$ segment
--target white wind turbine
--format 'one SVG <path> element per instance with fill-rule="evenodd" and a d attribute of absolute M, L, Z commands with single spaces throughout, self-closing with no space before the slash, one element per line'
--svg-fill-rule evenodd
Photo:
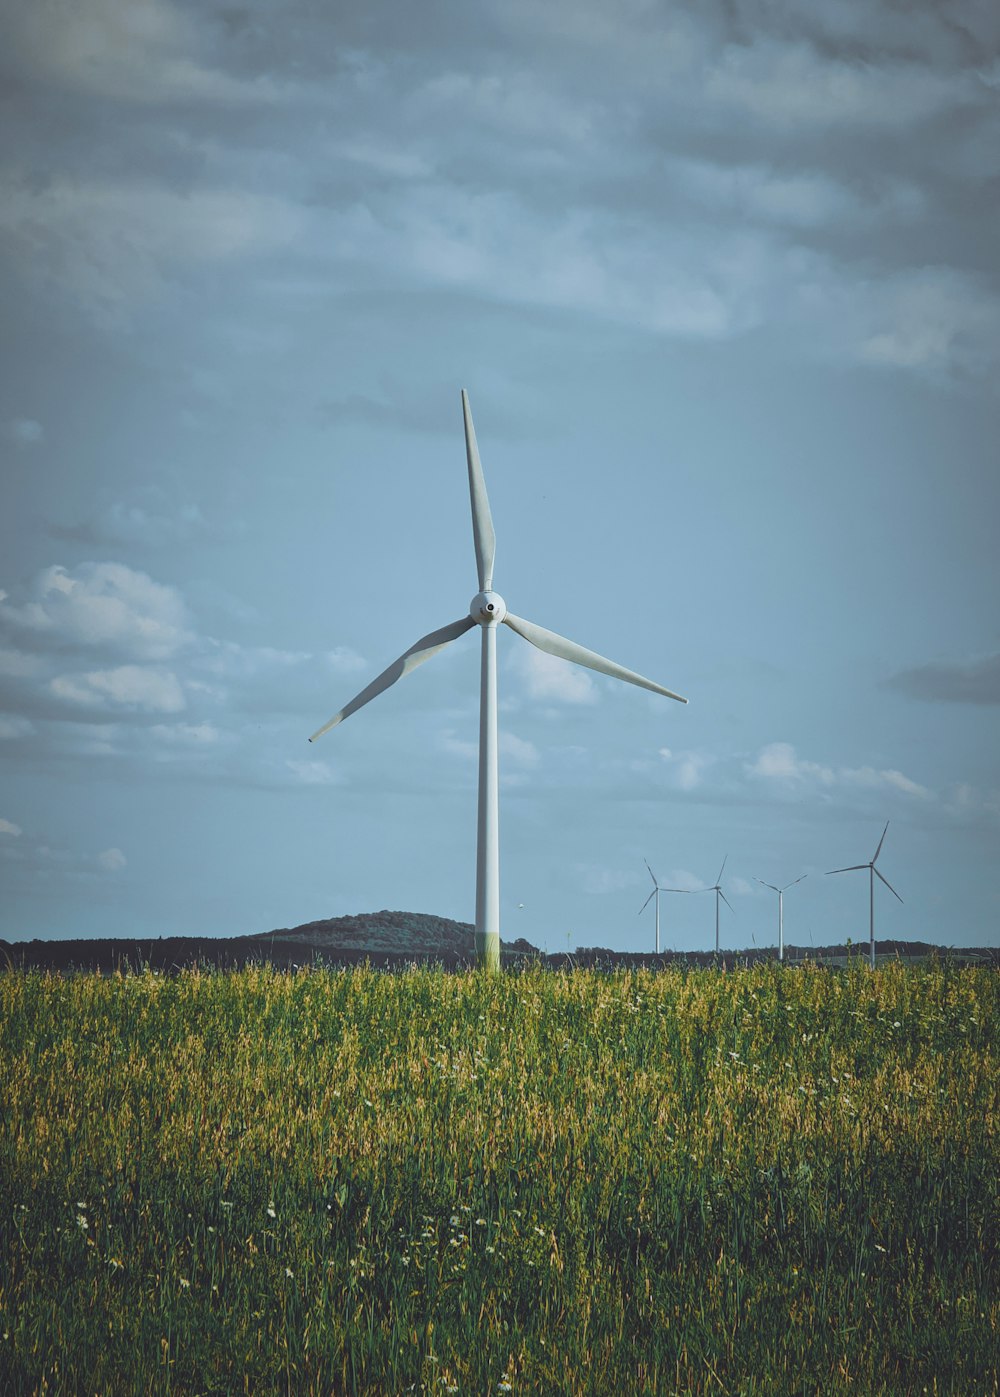
<path fill-rule="evenodd" d="M 660 892 L 681 893 L 686 893 L 691 890 L 665 887 L 659 884 L 648 862 L 644 860 L 646 866 L 654 885 L 654 889 L 643 904 L 638 915 L 642 915 L 651 900 L 655 898 L 655 952 L 658 956 L 660 952 L 660 929 L 659 896 Z"/>
<path fill-rule="evenodd" d="M 467 394 L 463 388 L 462 395 L 474 541 L 480 591 L 473 598 L 467 615 L 421 638 L 308 739 L 314 741 L 477 624 L 482 629 L 476 907 L 475 929 L 477 960 L 491 972 L 500 969 L 496 633 L 501 622 L 542 651 L 685 703 L 680 695 L 569 640 L 509 612 L 502 597 L 493 590 L 495 535 Z"/>
<path fill-rule="evenodd" d="M 874 908 L 874 879 L 876 875 L 902 904 L 903 900 L 875 866 L 883 844 L 888 827 L 887 821 L 873 858 L 870 862 L 859 865 L 829 871 L 829 874 L 868 869 L 870 874 L 870 965 L 873 970 L 876 964 L 875 953 Z"/>
<path fill-rule="evenodd" d="M 721 879 L 728 857 L 728 853 L 724 859 L 716 884 L 701 890 L 705 891 L 714 891 L 716 895 L 715 940 L 715 954 L 719 954 L 720 945 L 719 940 L 719 898 L 726 902 L 727 907 L 734 911 L 721 889 Z"/>
<path fill-rule="evenodd" d="M 761 885 L 777 892 L 778 896 L 778 918 L 779 940 L 779 961 L 784 961 L 783 918 L 783 893 L 799 882 L 804 880 L 808 875 L 801 875 L 798 879 L 780 888 L 755 878 Z"/>

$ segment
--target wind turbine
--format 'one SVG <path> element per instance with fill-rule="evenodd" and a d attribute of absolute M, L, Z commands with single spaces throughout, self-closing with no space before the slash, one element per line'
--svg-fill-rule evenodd
<path fill-rule="evenodd" d="M 654 885 L 654 889 L 647 898 L 639 912 L 640 917 L 651 900 L 655 897 L 655 952 L 658 956 L 660 952 L 660 924 L 659 903 L 658 899 L 660 892 L 685 893 L 691 890 L 664 887 L 660 885 L 647 861 L 643 860 L 646 866 Z"/>
<path fill-rule="evenodd" d="M 716 884 L 701 890 L 706 891 L 714 891 L 716 894 L 716 909 L 715 952 L 717 956 L 719 953 L 719 901 L 720 897 L 733 912 L 734 910 L 722 891 L 721 886 L 721 879 L 728 857 L 728 853 L 724 858 L 723 864 L 717 879 Z"/>
<path fill-rule="evenodd" d="M 462 397 L 473 530 L 479 588 L 465 616 L 422 637 L 308 739 L 314 741 L 477 624 L 482 629 L 477 854 L 477 879 L 475 927 L 477 959 L 489 972 L 500 970 L 496 633 L 501 622 L 542 651 L 685 703 L 680 695 L 561 636 L 509 612 L 502 597 L 493 590 L 495 535 L 467 393 L 462 389 Z"/>
<path fill-rule="evenodd" d="M 780 888 L 755 878 L 760 884 L 778 893 L 779 924 L 779 961 L 784 961 L 783 920 L 783 893 L 809 875 L 805 874 L 791 883 Z"/>
<path fill-rule="evenodd" d="M 870 874 L 870 968 L 875 969 L 874 893 L 874 877 L 878 877 L 902 904 L 903 900 L 875 866 L 883 844 L 888 827 L 887 821 L 873 858 L 870 862 L 859 865 L 829 871 L 829 874 L 868 869 Z"/>

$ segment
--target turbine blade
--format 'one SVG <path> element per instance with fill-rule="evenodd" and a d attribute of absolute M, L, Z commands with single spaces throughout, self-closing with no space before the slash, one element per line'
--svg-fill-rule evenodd
<path fill-rule="evenodd" d="M 542 651 L 676 700 L 682 703 L 688 703 L 686 699 L 664 687 L 557 634 L 507 612 L 503 619 L 513 630 Z"/>
<path fill-rule="evenodd" d="M 430 658 L 452 641 L 476 625 L 471 616 L 467 616 L 421 638 L 388 667 L 362 691 L 308 739 L 312 742 L 362 707 L 416 667 Z"/>
<path fill-rule="evenodd" d="M 735 910 L 729 902 L 724 893 L 718 888 L 719 895 L 722 899 L 730 909 L 731 911 L 735 912 Z"/>
<path fill-rule="evenodd" d="M 475 550 L 480 591 L 488 591 L 492 589 L 495 548 L 495 533 L 476 438 L 468 396 L 464 388 L 461 392 L 464 420 Z"/>
<path fill-rule="evenodd" d="M 644 859 L 645 866 L 646 866 L 654 885 L 654 890 L 657 885 L 657 881 L 655 876 L 648 862 Z"/>
<path fill-rule="evenodd" d="M 649 895 L 643 904 L 638 914 L 640 916 L 654 896 L 656 892 L 655 886 L 653 890 Z"/>
<path fill-rule="evenodd" d="M 688 894 L 696 890 L 660 887 L 659 891 L 664 891 L 674 893 L 679 893 Z"/>
<path fill-rule="evenodd" d="M 728 857 L 728 852 L 724 858 L 722 867 L 720 868 L 720 872 L 717 878 L 717 886 L 721 881 L 721 877 L 725 867 Z"/>
<path fill-rule="evenodd" d="M 875 862 L 876 862 L 882 847 L 887 830 L 889 821 L 887 821 L 874 856 L 872 862 L 873 866 Z"/>
<path fill-rule="evenodd" d="M 861 869 L 866 869 L 871 866 L 867 864 L 861 865 L 851 866 L 834 870 L 829 870 L 827 876 L 832 873 L 837 873 L 847 871 L 855 871 Z"/>
<path fill-rule="evenodd" d="M 902 904 L 903 900 L 889 882 L 884 877 L 876 867 L 874 870 L 875 873 L 885 885 Z"/>
<path fill-rule="evenodd" d="M 786 887 L 780 890 L 784 891 L 802 881 L 809 875 L 807 873 L 806 875 L 802 875 L 791 883 L 784 886 Z"/>
<path fill-rule="evenodd" d="M 783 891 L 774 885 L 767 883 L 760 879 L 755 877 L 754 880 L 766 887 L 778 892 Z"/>

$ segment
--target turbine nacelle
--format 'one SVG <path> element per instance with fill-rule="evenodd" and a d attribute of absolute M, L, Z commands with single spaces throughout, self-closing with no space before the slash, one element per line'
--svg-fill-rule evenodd
<path fill-rule="evenodd" d="M 506 604 L 499 594 L 491 590 L 477 592 L 470 604 L 470 615 L 473 621 L 481 625 L 487 625 L 502 622 L 507 614 Z"/>

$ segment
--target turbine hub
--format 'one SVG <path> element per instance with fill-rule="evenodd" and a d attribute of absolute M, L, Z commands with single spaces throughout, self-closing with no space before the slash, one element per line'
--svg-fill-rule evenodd
<path fill-rule="evenodd" d="M 499 623 L 504 619 L 507 611 L 506 605 L 503 599 L 498 593 L 491 591 L 484 591 L 476 594 L 470 604 L 470 614 L 473 620 L 481 625 L 487 625 Z"/>

